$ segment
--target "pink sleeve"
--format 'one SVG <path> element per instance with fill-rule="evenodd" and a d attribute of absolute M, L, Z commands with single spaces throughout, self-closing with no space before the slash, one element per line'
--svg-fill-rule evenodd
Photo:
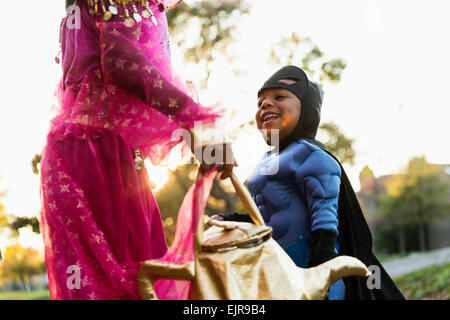
<path fill-rule="evenodd" d="M 182 84 L 173 73 L 171 68 L 167 27 L 164 13 L 158 16 L 159 23 L 157 27 L 153 26 L 149 19 L 132 27 L 127 27 L 121 22 L 115 22 L 99 23 L 100 33 L 101 56 L 102 70 L 104 75 L 116 81 L 119 85 L 151 107 L 180 122 L 182 127 L 191 128 L 195 120 L 212 120 L 219 115 L 211 109 L 205 107 L 194 101 Z"/>
<path fill-rule="evenodd" d="M 167 23 L 164 13 L 154 13 L 158 21 L 158 26 L 154 26 L 149 19 L 132 27 L 128 27 L 122 22 L 98 22 L 99 34 L 99 42 L 101 50 L 101 66 L 106 92 L 108 96 L 108 114 L 114 127 L 128 144 L 140 148 L 144 155 L 150 157 L 153 163 L 160 163 L 173 147 L 183 141 L 173 136 L 177 129 L 192 129 L 196 123 L 210 124 L 222 115 L 222 111 L 201 105 L 192 98 L 183 84 L 174 74 L 170 63 L 169 40 L 167 32 Z M 183 144 L 183 157 L 189 150 L 187 144 Z"/>
<path fill-rule="evenodd" d="M 114 80 L 130 93 L 152 107 L 174 119 L 178 113 L 184 109 L 196 108 L 201 108 L 185 91 L 175 85 L 175 80 L 171 74 L 170 63 L 161 43 L 158 39 L 149 39 L 143 43 L 139 41 L 139 37 L 151 36 L 151 34 L 142 35 L 142 26 L 131 28 L 121 27 L 114 23 L 112 24 L 104 23 L 100 28 L 101 54 L 102 70 L 104 75 Z"/>

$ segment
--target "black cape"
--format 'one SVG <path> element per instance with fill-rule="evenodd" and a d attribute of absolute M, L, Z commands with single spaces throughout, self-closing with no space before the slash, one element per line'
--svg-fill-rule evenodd
<path fill-rule="evenodd" d="M 372 251 L 372 236 L 354 191 L 342 165 L 336 157 L 332 154 L 320 143 L 316 140 L 312 139 L 304 139 L 307 141 L 318 146 L 335 159 L 339 164 L 341 168 L 341 181 L 338 205 L 338 230 L 341 238 L 340 242 L 339 255 L 346 255 L 355 257 L 362 261 L 366 266 L 377 265 L 380 270 L 381 284 L 380 289 L 369 289 L 366 283 L 367 279 L 360 277 L 348 277 L 343 279 L 346 286 L 346 300 L 404 300 L 405 298 L 399 289 L 378 260 Z"/>

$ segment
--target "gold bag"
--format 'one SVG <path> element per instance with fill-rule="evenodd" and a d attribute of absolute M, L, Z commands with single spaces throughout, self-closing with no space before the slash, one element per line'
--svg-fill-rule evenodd
<path fill-rule="evenodd" d="M 263 300 L 276 299 L 303 300 L 324 299 L 327 295 L 330 285 L 344 277 L 351 276 L 362 276 L 367 277 L 372 274 L 361 261 L 353 257 L 345 256 L 340 256 L 313 268 L 299 268 L 272 237 L 272 228 L 264 225 L 264 221 L 246 188 L 241 184 L 233 174 L 231 179 L 237 193 L 253 220 L 255 224 L 230 221 L 210 221 L 213 225 L 203 233 L 203 223 L 200 224 L 195 237 L 195 260 L 182 264 L 169 263 L 156 260 L 150 260 L 143 263 L 140 268 L 138 275 L 138 284 L 141 297 L 146 300 L 158 299 L 153 287 L 154 281 L 161 278 L 187 280 L 192 280 L 190 299 L 209 300 Z"/>

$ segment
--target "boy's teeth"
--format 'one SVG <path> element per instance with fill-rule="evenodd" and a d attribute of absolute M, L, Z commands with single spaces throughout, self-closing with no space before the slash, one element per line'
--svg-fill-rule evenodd
<path fill-rule="evenodd" d="M 274 114 L 270 114 L 266 116 L 265 116 L 263 120 L 265 122 L 269 120 L 275 119 L 278 118 L 278 115 Z"/>

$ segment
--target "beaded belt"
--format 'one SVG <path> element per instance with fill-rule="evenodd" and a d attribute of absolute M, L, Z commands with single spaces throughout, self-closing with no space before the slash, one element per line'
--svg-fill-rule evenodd
<path fill-rule="evenodd" d="M 104 21 L 108 21 L 115 15 L 119 14 L 118 6 L 122 5 L 124 9 L 124 13 L 125 17 L 124 22 L 126 26 L 131 27 L 133 26 L 135 22 L 141 22 L 145 18 L 150 18 L 154 25 L 157 26 L 157 21 L 151 9 L 150 8 L 149 1 L 145 0 L 88 0 L 89 7 L 89 11 L 91 15 L 95 15 L 100 14 L 100 7 L 102 12 Z M 164 5 L 156 0 L 149 0 L 153 3 L 158 3 L 158 7 L 159 11 L 164 11 L 165 9 Z M 140 13 L 135 3 L 142 4 L 142 9 Z M 133 14 L 130 14 L 130 6 Z"/>

